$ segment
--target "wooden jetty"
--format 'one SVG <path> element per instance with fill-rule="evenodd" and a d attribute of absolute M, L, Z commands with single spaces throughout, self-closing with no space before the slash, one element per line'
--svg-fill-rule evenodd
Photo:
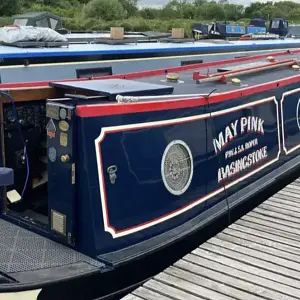
<path fill-rule="evenodd" d="M 123 300 L 194 300 L 198 299 L 221 300 L 233 299 L 246 300 L 268 299 L 273 300 L 291 300 L 300 299 L 300 179 L 297 179 L 274 195 L 237 221 L 165 270 L 151 279 L 122 299 Z"/>

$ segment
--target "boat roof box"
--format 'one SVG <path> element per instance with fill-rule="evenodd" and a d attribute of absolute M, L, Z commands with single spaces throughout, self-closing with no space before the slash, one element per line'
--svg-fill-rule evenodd
<path fill-rule="evenodd" d="M 172 86 L 163 85 L 124 79 L 103 79 L 101 80 L 78 81 L 60 82 L 54 82 L 50 83 L 50 86 L 66 90 L 70 90 L 76 92 L 91 92 L 97 95 L 108 96 L 109 100 L 115 101 L 117 95 L 145 96 L 171 94 L 175 88 Z"/>

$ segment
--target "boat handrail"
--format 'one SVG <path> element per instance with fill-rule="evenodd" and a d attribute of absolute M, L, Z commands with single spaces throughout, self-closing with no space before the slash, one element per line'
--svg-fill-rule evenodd
<path fill-rule="evenodd" d="M 156 100 L 165 99 L 172 98 L 170 99 L 185 98 L 193 98 L 202 97 L 206 97 L 208 96 L 207 92 L 206 94 L 201 93 L 203 94 L 187 94 L 173 95 L 175 94 L 168 95 L 148 96 L 127 96 L 117 95 L 116 98 L 117 102 L 120 103 L 124 103 L 137 102 L 141 100 Z M 215 93 L 213 94 L 219 94 L 217 93 L 213 92 Z"/>

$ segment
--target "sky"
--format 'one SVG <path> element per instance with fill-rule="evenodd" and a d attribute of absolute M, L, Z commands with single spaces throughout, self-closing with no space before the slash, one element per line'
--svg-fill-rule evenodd
<path fill-rule="evenodd" d="M 139 5 L 142 6 L 161 6 L 166 4 L 170 1 L 168 0 L 139 0 Z M 265 2 L 268 0 L 262 1 L 264 0 L 230 0 L 229 2 L 236 4 L 239 4 L 248 5 L 252 2 Z M 300 0 L 295 0 L 294 2 L 300 3 Z"/>

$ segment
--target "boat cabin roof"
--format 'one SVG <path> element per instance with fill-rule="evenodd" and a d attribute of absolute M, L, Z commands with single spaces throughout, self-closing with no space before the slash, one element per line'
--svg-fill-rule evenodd
<path fill-rule="evenodd" d="M 133 73 L 105 76 L 89 80 L 85 79 L 49 82 L 46 86 L 43 82 L 27 83 L 5 84 L 0 85 L 0 89 L 9 91 L 16 101 L 28 101 L 62 97 L 68 94 L 81 94 L 85 96 L 97 96 L 102 98 L 95 104 L 99 105 L 116 104 L 116 102 L 125 102 L 131 97 L 139 97 L 140 99 L 133 98 L 129 101 L 159 101 L 171 99 L 185 99 L 193 97 L 200 97 L 209 95 L 230 94 L 236 93 L 240 96 L 246 93 L 250 94 L 254 92 L 253 86 L 258 87 L 264 86 L 265 90 L 294 81 L 299 81 L 300 76 L 299 71 L 300 49 L 293 52 L 288 51 L 273 53 L 272 57 L 268 54 L 228 59 L 197 64 L 175 67 L 167 69 L 151 70 Z M 91 105 L 88 101 L 82 102 L 86 105 Z M 125 98 L 121 101 L 120 96 Z"/>
<path fill-rule="evenodd" d="M 299 74 L 299 70 L 295 67 L 300 59 L 300 53 L 282 55 L 276 59 L 269 56 L 263 55 L 254 57 L 243 58 L 231 60 L 214 62 L 207 64 L 202 64 L 172 68 L 168 70 L 152 71 L 146 72 L 139 74 L 124 76 L 112 76 L 116 78 L 107 77 L 103 79 L 84 81 L 76 81 L 54 82 L 50 83 L 50 86 L 62 89 L 75 91 L 76 93 L 85 92 L 95 95 L 109 96 L 109 99 L 115 101 L 117 95 L 146 96 L 155 96 L 170 94 L 183 97 L 186 95 L 208 95 L 213 91 L 220 93 L 237 90 L 248 87 L 260 85 L 264 83 L 280 80 Z"/>

